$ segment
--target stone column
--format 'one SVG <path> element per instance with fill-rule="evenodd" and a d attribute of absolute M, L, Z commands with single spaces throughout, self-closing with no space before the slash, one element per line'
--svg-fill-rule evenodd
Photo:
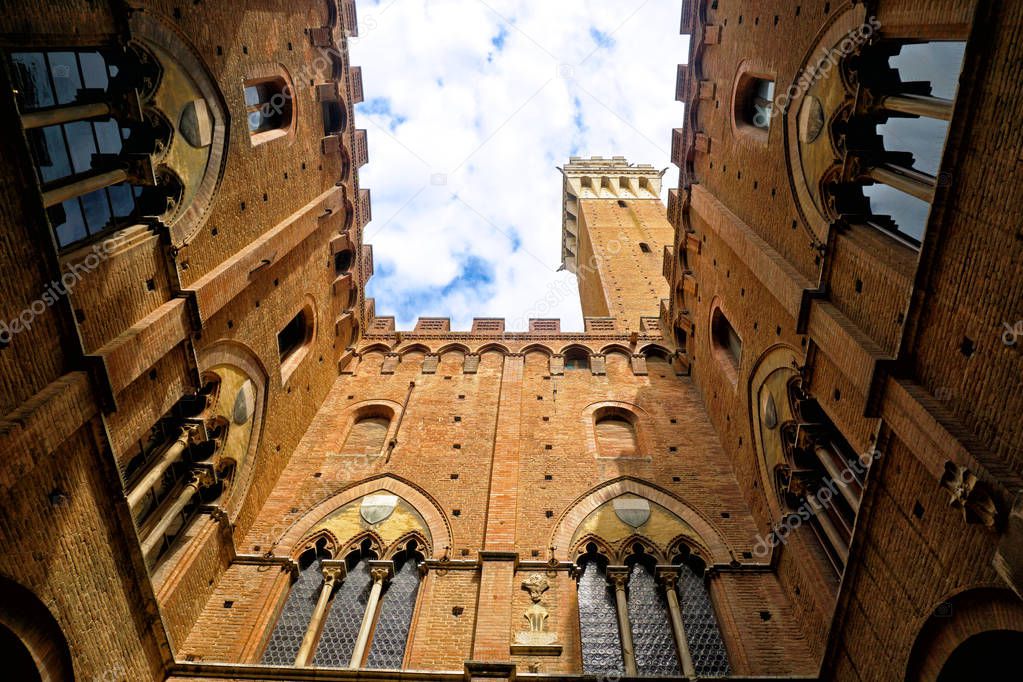
<path fill-rule="evenodd" d="M 656 570 L 657 578 L 664 588 L 669 609 L 670 619 L 675 642 L 684 677 L 688 679 L 696 679 L 695 667 L 688 644 L 681 613 L 681 609 L 676 588 L 679 575 L 679 566 L 657 566 Z"/>
<path fill-rule="evenodd" d="M 146 495 L 163 476 L 169 467 L 176 462 L 188 446 L 197 432 L 196 427 L 183 427 L 177 438 L 164 452 L 131 490 L 127 496 L 129 507 L 134 515 L 139 505 Z"/>
<path fill-rule="evenodd" d="M 215 481 L 214 475 L 208 469 L 196 469 L 191 474 L 190 480 L 172 504 L 146 536 L 142 543 L 142 551 L 148 562 L 151 560 L 151 555 L 161 542 L 167 530 L 171 524 L 197 493 L 201 489 L 213 485 Z"/>
<path fill-rule="evenodd" d="M 384 584 L 394 576 L 394 565 L 392 561 L 379 561 L 375 560 L 369 562 L 372 581 L 372 586 L 360 629 L 350 662 L 350 668 L 360 668 L 369 644 L 371 631 L 376 620 L 380 597 Z"/>
<path fill-rule="evenodd" d="M 334 588 L 343 580 L 346 574 L 346 565 L 344 561 L 325 560 L 321 564 L 321 570 L 324 580 L 319 597 L 295 660 L 294 665 L 300 667 L 307 665 L 308 661 L 312 656 L 315 644 L 318 640 L 326 614 L 329 601 Z"/>
<path fill-rule="evenodd" d="M 628 616 L 628 610 L 626 592 L 626 587 L 630 573 L 630 568 L 626 566 L 609 566 L 606 570 L 607 579 L 614 586 L 617 616 L 625 671 L 625 676 L 634 676 L 638 675 L 632 636 L 631 627 Z"/>

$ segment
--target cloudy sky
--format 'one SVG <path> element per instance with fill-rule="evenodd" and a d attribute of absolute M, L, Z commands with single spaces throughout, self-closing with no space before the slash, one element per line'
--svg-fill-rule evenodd
<path fill-rule="evenodd" d="M 525 329 L 529 317 L 561 317 L 563 330 L 583 329 L 574 275 L 560 272 L 561 178 L 557 168 L 571 156 L 624 155 L 632 162 L 669 168 L 671 128 L 681 126 L 683 107 L 674 100 L 676 65 L 687 57 L 687 38 L 679 35 L 680 7 L 676 0 L 589 0 L 585 2 L 494 0 L 360 0 L 358 7 L 360 36 L 351 42 L 352 63 L 363 66 L 365 102 L 357 107 L 357 125 L 369 131 L 369 164 L 360 171 L 360 185 L 372 189 L 373 217 L 364 238 L 374 246 L 375 272 L 367 294 L 375 297 L 378 315 L 395 315 L 398 329 L 411 329 L 417 316 L 450 316 L 453 329 L 469 329 L 472 317 L 505 317 L 510 330 Z M 671 167 L 665 177 L 665 189 L 677 185 L 677 169 Z"/>

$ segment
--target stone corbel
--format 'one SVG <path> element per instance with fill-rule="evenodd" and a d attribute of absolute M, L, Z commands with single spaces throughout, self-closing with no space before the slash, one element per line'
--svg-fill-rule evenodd
<path fill-rule="evenodd" d="M 987 487 L 967 468 L 956 464 L 950 461 L 945 462 L 945 471 L 940 481 L 940 485 L 949 491 L 951 497 L 948 505 L 961 510 L 965 521 L 969 524 L 981 524 L 992 529 L 998 525 L 1000 513 Z"/>

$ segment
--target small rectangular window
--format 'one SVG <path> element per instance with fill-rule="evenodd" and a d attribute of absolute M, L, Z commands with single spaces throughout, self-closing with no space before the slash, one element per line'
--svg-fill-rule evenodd
<path fill-rule="evenodd" d="M 292 96 L 290 87 L 284 79 L 280 76 L 244 82 L 244 95 L 250 135 L 253 144 L 259 144 L 286 133 L 292 122 Z"/>

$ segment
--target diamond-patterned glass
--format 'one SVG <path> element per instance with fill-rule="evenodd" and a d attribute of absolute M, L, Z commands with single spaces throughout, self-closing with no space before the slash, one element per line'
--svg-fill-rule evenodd
<path fill-rule="evenodd" d="M 632 566 L 628 586 L 628 615 L 631 626 L 637 667 L 639 674 L 660 675 L 679 675 L 680 671 L 667 603 L 663 591 L 658 588 L 655 578 L 648 568 L 638 562 Z"/>
<path fill-rule="evenodd" d="M 409 559 L 396 569 L 395 575 L 387 587 L 382 597 L 379 617 L 373 636 L 367 663 L 368 668 L 401 670 L 420 581 L 417 560 Z"/>
<path fill-rule="evenodd" d="M 594 561 L 583 563 L 583 571 L 578 583 L 578 595 L 583 665 L 584 673 L 620 673 L 624 672 L 613 591 L 607 582 L 604 570 Z"/>
<path fill-rule="evenodd" d="M 347 576 L 335 591 L 312 662 L 314 666 L 341 668 L 347 668 L 350 663 L 372 585 L 368 561 L 364 559 L 349 571 Z"/>
<path fill-rule="evenodd" d="M 683 565 L 678 586 L 678 590 L 683 622 L 688 643 L 698 677 L 727 677 L 731 672 L 725 647 L 703 578 L 695 573 L 689 566 Z"/>
<path fill-rule="evenodd" d="M 292 666 L 304 637 L 321 590 L 323 582 L 320 567 L 320 560 L 316 559 L 306 568 L 300 572 L 298 579 L 292 587 L 262 658 L 262 664 L 282 666 Z"/>

